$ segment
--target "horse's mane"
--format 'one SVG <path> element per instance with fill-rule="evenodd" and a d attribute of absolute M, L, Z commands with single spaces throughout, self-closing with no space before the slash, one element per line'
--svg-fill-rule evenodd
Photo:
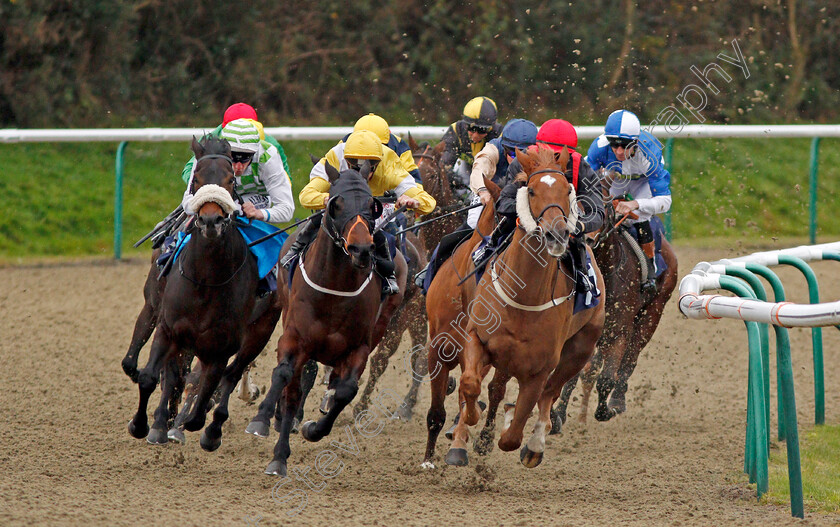
<path fill-rule="evenodd" d="M 517 158 L 523 167 L 523 171 L 517 175 L 515 181 L 521 183 L 527 183 L 530 174 L 542 169 L 555 169 L 559 166 L 560 170 L 564 172 L 568 161 L 569 155 L 567 150 L 561 155 L 559 161 L 555 156 L 555 151 L 547 147 L 538 144 L 536 148 L 521 151 L 517 154 Z"/>

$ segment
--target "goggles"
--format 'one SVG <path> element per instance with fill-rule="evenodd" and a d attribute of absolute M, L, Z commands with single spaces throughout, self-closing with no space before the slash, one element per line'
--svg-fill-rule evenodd
<path fill-rule="evenodd" d="M 492 127 L 488 126 L 470 125 L 467 128 L 468 131 L 471 132 L 483 134 L 487 134 L 491 131 Z"/>
<path fill-rule="evenodd" d="M 253 153 L 247 152 L 231 151 L 231 158 L 234 163 L 250 163 L 253 157 Z"/>
<path fill-rule="evenodd" d="M 351 169 L 356 171 L 360 171 L 364 161 L 368 161 L 370 164 L 371 174 L 375 171 L 381 161 L 376 159 L 368 160 L 347 158 L 346 161 L 348 165 Z"/>
<path fill-rule="evenodd" d="M 611 148 L 622 148 L 626 149 L 632 144 L 636 142 L 630 139 L 624 138 L 609 138 L 608 140 Z"/>

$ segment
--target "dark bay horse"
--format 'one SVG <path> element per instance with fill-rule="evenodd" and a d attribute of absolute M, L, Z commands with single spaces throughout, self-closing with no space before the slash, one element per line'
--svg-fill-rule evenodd
<path fill-rule="evenodd" d="M 596 236 L 592 244 L 593 252 L 604 277 L 605 285 L 606 323 L 593 358 L 580 374 L 582 385 L 582 404 L 580 421 L 585 422 L 588 409 L 589 397 L 597 375 L 598 404 L 595 413 L 596 420 L 605 421 L 626 410 L 625 396 L 628 388 L 628 380 L 635 368 L 641 352 L 651 339 L 660 321 L 664 308 L 677 284 L 678 262 L 672 247 L 663 236 L 661 242 L 661 252 L 668 268 L 657 278 L 657 287 L 655 296 L 645 296 L 640 290 L 643 261 L 634 252 L 629 233 L 623 224 L 614 227 L 623 220 L 616 217 L 614 203 L 608 199 L 605 188 L 606 212 L 605 226 Z M 567 405 L 578 378 L 574 377 L 564 388 L 556 410 L 552 412 L 552 433 L 560 432 L 561 422 L 565 422 Z"/>
<path fill-rule="evenodd" d="M 441 163 L 441 156 L 445 146 L 442 142 L 434 147 L 425 144 L 420 146 L 409 136 L 409 143 L 423 182 L 424 190 L 435 198 L 438 207 L 423 219 L 432 219 L 438 216 L 455 210 L 463 205 L 453 194 L 450 183 Z M 428 257 L 437 246 L 445 235 L 455 231 L 464 221 L 463 217 L 455 215 L 434 222 L 420 228 L 420 237 Z"/>
<path fill-rule="evenodd" d="M 206 138 L 200 143 L 194 140 L 192 146 L 196 159 L 193 203 L 197 218 L 189 229 L 190 239 L 183 247 L 177 261 L 178 272 L 172 272 L 166 282 L 160 300 L 157 326 L 148 362 L 137 375 L 140 394 L 139 408 L 129 425 L 130 433 L 151 443 L 167 443 L 168 405 L 183 388 L 183 363 L 194 355 L 200 360 L 201 368 L 196 399 L 184 421 L 184 427 L 192 432 L 203 427 L 210 397 L 221 381 L 221 398 L 212 422 L 201 437 L 201 446 L 207 450 L 215 450 L 221 444 L 221 425 L 228 418 L 227 406 L 229 396 L 244 370 L 267 343 L 282 308 L 282 298 L 272 294 L 263 309 L 255 309 L 258 274 L 256 261 L 230 215 L 235 207 L 232 196 L 234 179 L 229 143 L 221 139 Z M 146 405 L 163 372 L 161 399 L 151 431 L 147 425 Z M 228 359 L 238 353 L 229 367 Z"/>
<path fill-rule="evenodd" d="M 559 265 L 578 214 L 574 191 L 564 175 L 568 151 L 557 161 L 552 150 L 517 153 L 525 173 L 519 176 L 524 184 L 516 200 L 520 225 L 510 245 L 488 268 L 476 286 L 471 278 L 457 289 L 458 276 L 471 268 L 470 254 L 479 232 L 489 232 L 493 225 L 493 205 L 485 206 L 474 235 L 441 269 L 427 295 L 427 308 L 430 324 L 429 370 L 432 377 L 432 402 L 427 419 L 429 431 L 424 467 L 431 468 L 436 439 L 445 419 L 443 404 L 446 380 L 441 370 L 453 368 L 455 360 L 463 369 L 459 385 L 460 419 L 454 433 L 453 442 L 445 460 L 448 465 L 467 465 L 466 445 L 469 437 L 468 428 L 478 422 L 480 411 L 477 403 L 482 381 L 492 366 L 497 370 L 489 386 L 488 418 L 483 434 L 492 436 L 496 411 L 509 378 L 517 378 L 520 388 L 516 405 L 509 408 L 498 444 L 503 451 L 515 450 L 522 444 L 524 426 L 534 406 L 539 404 L 539 416 L 532 435 L 520 455 L 523 464 L 531 469 L 541 463 L 550 422 L 551 406 L 567 380 L 577 374 L 591 356 L 604 323 L 603 303 L 573 315 L 574 279 Z M 603 281 L 596 268 L 597 285 L 603 288 Z"/>
<path fill-rule="evenodd" d="M 318 441 L 329 434 L 338 415 L 354 398 L 358 390 L 358 380 L 365 368 L 369 353 L 383 337 L 386 327 L 402 298 L 407 275 L 405 261 L 399 253 L 394 261 L 401 293 L 380 299 L 381 280 L 373 271 L 373 239 L 371 226 L 382 207 L 373 197 L 366 181 L 371 167 L 365 162 L 360 173 L 352 170 L 339 173 L 328 163 L 326 168 L 331 184 L 329 201 L 317 238 L 301 256 L 299 265 L 289 288 L 288 308 L 283 315 L 283 333 L 278 343 L 278 364 L 272 372 L 271 387 L 252 422 L 268 423 L 275 412 L 282 391 L 284 408 L 273 459 L 265 470 L 267 474 L 285 476 L 290 452 L 289 437 L 294 419 L 301 400 L 301 372 L 310 358 L 334 368 L 329 388 L 334 390 L 333 403 L 326 415 L 316 422 L 308 421 L 300 427 L 301 436 L 310 441 Z"/>

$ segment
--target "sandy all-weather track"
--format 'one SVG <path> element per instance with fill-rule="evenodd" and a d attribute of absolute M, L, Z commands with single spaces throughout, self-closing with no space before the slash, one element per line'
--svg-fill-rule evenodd
<path fill-rule="evenodd" d="M 148 267 L 145 261 L 1 267 L 0 313 L 0 525 L 245 525 L 247 517 L 261 525 L 446 525 L 453 521 L 467 525 L 600 524 L 802 524 L 790 518 L 788 507 L 759 505 L 739 469 L 743 464 L 747 367 L 746 331 L 740 321 L 688 321 L 677 312 L 675 294 L 629 385 L 628 413 L 606 423 L 570 424 L 561 436 L 550 436 L 543 465 L 529 470 L 519 464 L 518 453 L 502 453 L 497 448 L 485 459 L 472 453 L 470 467 L 422 470 L 428 390 L 424 386 L 414 419 L 409 422 L 387 421 L 378 436 L 367 438 L 355 433 L 359 451 L 356 455 L 333 448 L 339 457 L 327 469 L 342 471 L 327 481 L 315 473 L 316 458 L 335 439 L 346 443 L 343 417 L 330 438 L 313 445 L 293 435 L 290 468 L 308 472 L 314 490 L 294 478 L 272 492 L 278 479 L 263 475 L 277 437 L 261 440 L 242 432 L 257 408 L 234 399 L 220 450 L 212 454 L 200 450 L 197 433 L 188 434 L 188 444 L 154 447 L 130 437 L 125 427 L 137 405 L 137 389 L 119 369 L 142 299 L 142 286 Z M 813 423 L 813 391 L 810 331 L 791 331 L 800 424 Z M 824 329 L 828 423 L 840 423 L 840 331 Z M 840 298 L 839 263 L 814 263 L 826 301 Z M 404 344 L 379 386 L 402 393 L 408 386 L 402 356 L 409 346 Z M 734 253 L 678 247 L 682 275 L 700 260 L 720 258 Z M 792 301 L 806 301 L 804 279 L 794 271 L 779 269 Z M 268 350 L 257 362 L 256 378 L 260 387 L 268 383 L 277 332 Z M 806 513 L 806 524 L 838 524 L 840 517 Z M 324 387 L 317 384 L 309 401 L 307 414 L 314 417 Z M 442 437 L 437 452 L 441 458 L 449 444 Z M 446 403 L 450 418 L 456 406 L 452 395 Z M 304 504 L 303 510 L 292 518 L 286 514 Z M 579 413 L 573 401 L 572 420 Z M 775 397 L 771 410 L 775 424 Z M 775 373 L 770 382 L 775 394 Z"/>

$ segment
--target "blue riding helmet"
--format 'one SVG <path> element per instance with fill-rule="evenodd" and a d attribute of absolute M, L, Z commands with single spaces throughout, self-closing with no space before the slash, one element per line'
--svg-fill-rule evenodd
<path fill-rule="evenodd" d="M 538 131 L 537 127 L 533 122 L 523 119 L 511 119 L 505 126 L 502 132 L 501 139 L 502 146 L 508 148 L 515 148 L 523 150 L 535 144 Z"/>
<path fill-rule="evenodd" d="M 634 113 L 623 109 L 612 112 L 609 116 L 605 125 L 604 134 L 608 139 L 613 138 L 618 138 L 632 140 L 638 140 L 640 132 L 640 122 L 638 118 Z"/>

